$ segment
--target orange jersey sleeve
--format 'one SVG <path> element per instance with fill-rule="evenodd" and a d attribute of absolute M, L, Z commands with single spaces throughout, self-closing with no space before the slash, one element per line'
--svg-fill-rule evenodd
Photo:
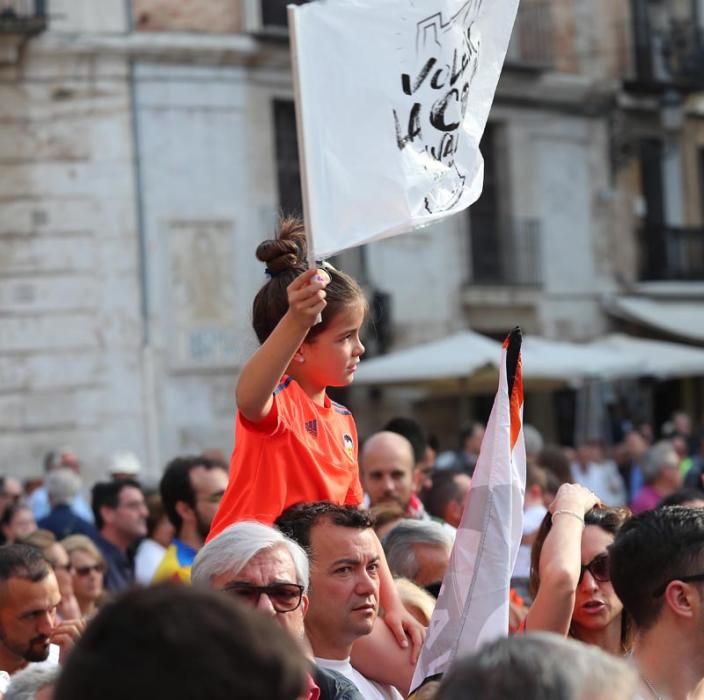
<path fill-rule="evenodd" d="M 358 437 L 353 417 L 346 408 L 326 398 L 325 406 L 314 404 L 293 379 L 285 377 L 274 393 L 274 404 L 270 413 L 263 421 L 254 424 L 237 414 L 235 428 L 235 447 L 231 458 L 229 484 L 211 527 L 209 539 L 234 522 L 253 519 L 270 525 L 288 507 L 300 502 L 327 500 L 340 504 L 358 505 L 363 500 L 358 468 Z"/>

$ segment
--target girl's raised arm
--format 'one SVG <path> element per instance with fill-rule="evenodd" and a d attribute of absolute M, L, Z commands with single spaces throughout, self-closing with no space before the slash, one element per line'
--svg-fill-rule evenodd
<path fill-rule="evenodd" d="M 326 305 L 324 287 L 329 283 L 329 276 L 322 270 L 311 269 L 298 276 L 287 288 L 288 310 L 266 340 L 245 365 L 240 376 L 236 392 L 237 407 L 242 415 L 248 420 L 255 423 L 264 419 L 270 412 L 273 400 L 272 395 L 282 376 L 286 371 L 307 334 Z"/>

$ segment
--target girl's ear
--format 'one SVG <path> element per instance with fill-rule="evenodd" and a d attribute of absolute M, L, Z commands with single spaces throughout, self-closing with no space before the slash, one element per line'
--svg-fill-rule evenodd
<path fill-rule="evenodd" d="M 298 363 L 302 363 L 305 361 L 300 346 L 299 348 L 294 355 L 293 360 Z"/>

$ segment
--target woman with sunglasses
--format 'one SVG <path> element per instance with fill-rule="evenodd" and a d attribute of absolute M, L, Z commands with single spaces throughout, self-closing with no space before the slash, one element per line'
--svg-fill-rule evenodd
<path fill-rule="evenodd" d="M 83 535 L 77 534 L 65 538 L 61 543 L 68 553 L 72 567 L 74 593 L 79 605 L 82 617 L 87 619 L 92 617 L 96 612 L 104 597 L 103 579 L 105 564 L 102 555 L 90 538 Z"/>
<path fill-rule="evenodd" d="M 39 549 L 51 565 L 57 580 L 61 596 L 61 600 L 57 608 L 58 617 L 62 620 L 68 621 L 80 618 L 80 609 L 73 589 L 72 568 L 68 554 L 61 544 L 57 541 L 55 535 L 50 531 L 41 528 L 35 530 L 27 536 L 21 539 L 19 542 Z"/>
<path fill-rule="evenodd" d="M 534 601 L 522 626 L 525 631 L 548 631 L 573 637 L 585 643 L 593 644 L 615 655 L 623 655 L 629 651 L 631 644 L 631 628 L 630 621 L 610 582 L 608 558 L 608 548 L 620 528 L 630 514 L 626 508 L 604 508 L 592 492 L 578 484 L 562 484 L 536 536 L 531 555 L 531 573 L 529 585 Z"/>

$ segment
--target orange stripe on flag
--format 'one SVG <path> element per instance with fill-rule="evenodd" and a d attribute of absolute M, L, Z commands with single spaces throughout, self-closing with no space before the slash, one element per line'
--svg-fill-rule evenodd
<path fill-rule="evenodd" d="M 513 451 L 522 429 L 521 411 L 524 399 L 523 393 L 522 372 L 522 357 L 520 353 L 516 365 L 516 369 L 510 402 L 511 443 L 510 441 L 511 450 Z"/>

